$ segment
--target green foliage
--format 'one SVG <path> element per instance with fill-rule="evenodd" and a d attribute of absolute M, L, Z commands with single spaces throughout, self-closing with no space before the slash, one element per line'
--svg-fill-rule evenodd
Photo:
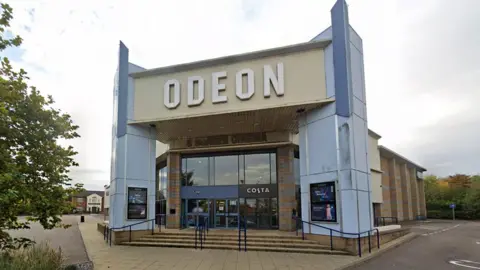
<path fill-rule="evenodd" d="M 56 251 L 46 244 L 44 243 L 38 245 L 32 246 L 25 249 L 13 252 L 5 253 L 0 254 L 0 269 L 5 270 L 57 270 L 62 269 L 62 265 L 64 262 L 63 256 L 61 250 Z"/>
<path fill-rule="evenodd" d="M 456 205 L 455 216 L 458 219 L 465 219 L 467 220 L 480 219 L 480 186 L 477 184 L 480 177 L 479 175 L 471 176 L 461 174 L 457 174 L 444 179 L 440 179 L 433 175 L 425 177 L 425 194 L 427 209 L 427 214 L 428 218 L 435 218 L 452 219 L 452 210 L 449 206 L 453 203 Z"/>
<path fill-rule="evenodd" d="M 29 229 L 30 222 L 38 222 L 46 229 L 62 226 L 60 216 L 67 206 L 65 202 L 70 194 L 77 191 L 79 187 L 66 188 L 71 180 L 68 176 L 69 168 L 78 165 L 73 158 L 76 153 L 72 146 L 63 147 L 57 141 L 71 139 L 79 137 L 77 133 L 78 126 L 74 125 L 69 115 L 53 108 L 54 101 L 51 96 L 45 97 L 33 86 L 29 86 L 27 74 L 23 69 L 15 71 L 7 58 L 2 55 L 0 71 L 0 204 L 0 251 L 19 248 L 32 243 L 26 239 L 11 238 L 6 231 L 13 229 Z M 12 10 L 8 4 L 1 4 L 2 13 L 0 19 L 0 51 L 11 46 L 19 46 L 23 40 L 19 37 L 9 39 L 5 38 L 5 33 L 13 16 Z M 26 221 L 16 218 L 22 214 L 28 214 Z"/>

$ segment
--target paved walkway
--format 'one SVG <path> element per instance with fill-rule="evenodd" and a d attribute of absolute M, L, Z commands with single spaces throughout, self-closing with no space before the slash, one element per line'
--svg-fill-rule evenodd
<path fill-rule="evenodd" d="M 88 261 L 88 258 L 77 223 L 81 217 L 74 215 L 67 215 L 62 217 L 62 222 L 66 224 L 71 224 L 72 226 L 66 229 L 61 228 L 57 228 L 50 230 L 44 230 L 42 226 L 38 223 L 33 223 L 30 225 L 31 229 L 15 230 L 9 231 L 12 237 L 26 237 L 30 239 L 35 240 L 38 245 L 45 242 L 55 249 L 61 248 L 62 252 L 65 255 L 65 264 L 74 264 Z M 88 216 L 86 217 L 94 220 L 98 220 L 92 217 Z M 19 219 L 23 220 L 24 216 Z"/>
<path fill-rule="evenodd" d="M 268 252 L 258 252 L 254 251 L 242 252 L 230 250 L 202 250 L 169 248 L 151 247 L 109 246 L 103 241 L 103 237 L 101 233 L 97 231 L 96 223 L 87 220 L 87 222 L 80 225 L 80 230 L 83 236 L 84 242 L 91 260 L 93 261 L 96 269 L 113 269 L 117 270 L 138 269 L 150 270 L 157 269 L 185 269 L 187 270 L 214 269 L 310 269 L 329 270 L 338 269 L 350 264 L 359 260 L 361 258 L 354 256 L 323 255 Z"/>

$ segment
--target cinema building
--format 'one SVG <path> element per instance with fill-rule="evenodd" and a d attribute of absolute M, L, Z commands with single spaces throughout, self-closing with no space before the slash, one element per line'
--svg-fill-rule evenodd
<path fill-rule="evenodd" d="M 345 1 L 338 1 L 332 9 L 332 26 L 307 42 L 288 46 L 153 69 L 145 69 L 128 62 L 128 49 L 120 43 L 118 69 L 115 77 L 112 176 L 110 186 L 110 227 L 118 227 L 153 218 L 160 213 L 164 216 L 163 222 L 169 228 L 184 228 L 196 225 L 199 216 L 208 217 L 209 227 L 221 229 L 237 228 L 240 216 L 245 217 L 248 228 L 290 231 L 296 229 L 292 215 L 307 221 L 346 232 L 360 232 L 373 229 L 376 217 L 397 217 L 401 220 L 415 219 L 425 214 L 422 174 L 425 169 L 390 150 L 378 145 L 379 135 L 368 129 L 362 43 L 360 36 L 349 26 Z M 326 232 L 311 230 L 313 234 Z"/>

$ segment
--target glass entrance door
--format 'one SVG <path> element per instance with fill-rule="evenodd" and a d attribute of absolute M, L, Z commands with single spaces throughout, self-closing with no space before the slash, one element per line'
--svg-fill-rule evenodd
<path fill-rule="evenodd" d="M 230 228 L 237 228 L 238 226 L 238 211 L 239 207 L 238 200 L 236 199 L 229 199 L 231 200 L 226 200 L 228 201 L 227 214 L 227 226 Z"/>
<path fill-rule="evenodd" d="M 215 202 L 215 228 L 238 228 L 238 199 L 216 199 Z"/>
<path fill-rule="evenodd" d="M 218 228 L 225 228 L 227 223 L 226 222 L 226 217 L 227 209 L 226 211 L 227 205 L 227 200 L 216 200 L 215 203 L 215 227 Z"/>

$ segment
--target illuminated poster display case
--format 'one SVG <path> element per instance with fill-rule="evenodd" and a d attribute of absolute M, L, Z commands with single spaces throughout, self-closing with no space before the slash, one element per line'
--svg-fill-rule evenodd
<path fill-rule="evenodd" d="M 335 186 L 335 182 L 326 182 L 322 183 L 318 183 L 310 184 L 311 219 L 312 221 L 331 222 L 337 222 L 336 192 Z"/>
<path fill-rule="evenodd" d="M 132 187 L 128 187 L 128 206 L 127 219 L 146 219 L 147 217 L 147 188 Z"/>

